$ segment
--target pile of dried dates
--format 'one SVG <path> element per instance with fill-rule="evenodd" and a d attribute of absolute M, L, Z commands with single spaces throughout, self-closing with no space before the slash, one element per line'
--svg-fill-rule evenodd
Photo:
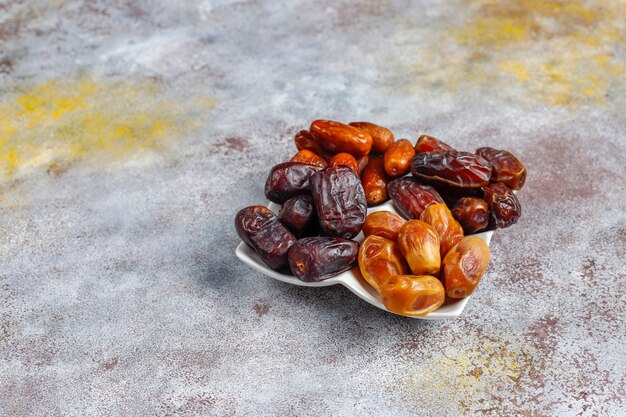
<path fill-rule="evenodd" d="M 298 151 L 290 161 L 276 165 L 270 170 L 265 186 L 265 196 L 282 207 L 277 215 L 264 206 L 249 206 L 236 213 L 235 226 L 239 237 L 258 254 L 265 264 L 275 270 L 290 270 L 295 277 L 306 282 L 325 280 L 350 269 L 357 263 L 364 278 L 379 294 L 387 309 L 403 315 L 424 315 L 439 308 L 447 297 L 455 299 L 467 297 L 475 290 L 489 262 L 490 252 L 487 244 L 473 233 L 511 226 L 521 216 L 521 207 L 514 192 L 525 184 L 526 170 L 518 159 L 508 151 L 484 147 L 472 153 L 457 150 L 432 136 L 421 135 L 414 146 L 408 139 L 396 140 L 389 129 L 367 122 L 342 123 L 316 119 L 309 128 L 296 134 L 295 143 Z M 381 204 L 390 198 L 398 213 L 380 210 L 367 215 L 367 208 Z M 353 239 L 362 231 L 365 238 L 360 244 Z"/>

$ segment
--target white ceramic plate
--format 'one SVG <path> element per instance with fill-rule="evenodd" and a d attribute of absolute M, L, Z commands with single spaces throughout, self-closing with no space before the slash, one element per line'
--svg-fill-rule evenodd
<path fill-rule="evenodd" d="M 320 282 L 303 282 L 291 275 L 287 275 L 273 270 L 263 263 L 257 254 L 242 241 L 236 249 L 236 256 L 245 263 L 263 274 L 280 281 L 294 285 L 310 287 L 322 287 L 340 284 L 347 288 L 361 299 L 380 309 L 390 312 L 383 304 L 378 294 L 363 278 L 357 266 L 334 277 Z M 443 306 L 437 310 L 426 315 L 412 318 L 431 320 L 451 319 L 460 316 L 470 298 L 468 297 L 460 300 L 447 299 Z M 381 205 L 367 209 L 369 213 L 384 210 L 395 212 L 392 203 L 389 201 Z M 489 231 L 474 235 L 481 238 L 489 245 L 493 232 Z M 277 215 L 280 206 L 271 202 L 267 207 Z M 363 239 L 363 234 L 359 233 L 355 240 L 360 243 Z"/>

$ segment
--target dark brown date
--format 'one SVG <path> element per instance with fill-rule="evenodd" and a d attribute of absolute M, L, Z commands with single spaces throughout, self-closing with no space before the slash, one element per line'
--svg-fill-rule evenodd
<path fill-rule="evenodd" d="M 433 186 L 438 192 L 449 207 L 453 207 L 457 202 L 460 198 L 468 197 L 483 198 L 483 192 L 482 188 L 464 188 L 452 186 L 447 184 L 433 183 Z"/>
<path fill-rule="evenodd" d="M 312 175 L 310 179 L 310 185 L 320 225 L 325 232 L 332 236 L 337 236 L 349 239 L 355 237 L 360 231 L 365 220 L 367 209 L 366 199 L 363 187 L 359 178 L 350 168 L 343 166 L 329 167 Z"/>
<path fill-rule="evenodd" d="M 313 224 L 316 220 L 315 209 L 311 195 L 299 195 L 301 196 L 292 197 L 283 204 L 278 215 L 279 220 L 293 233 L 298 237 L 302 237 L 308 233 L 306 232 L 312 232 Z"/>
<path fill-rule="evenodd" d="M 434 152 L 443 153 L 456 150 L 449 145 L 441 141 L 434 137 L 427 135 L 423 135 L 419 137 L 414 148 L 416 154 L 427 152 Z"/>
<path fill-rule="evenodd" d="M 492 166 L 480 156 L 466 152 L 452 151 L 444 153 L 428 152 L 417 154 L 412 161 L 412 172 L 414 176 L 423 180 L 434 183 L 441 183 L 463 188 L 467 187 L 472 188 L 484 186 L 488 184 L 491 177 Z"/>
<path fill-rule="evenodd" d="M 452 211 L 453 216 L 461 225 L 465 234 L 473 234 L 486 228 L 489 222 L 489 209 L 487 203 L 482 199 L 470 197 L 463 197 L 458 200 Z"/>
<path fill-rule="evenodd" d="M 399 178 L 388 183 L 388 192 L 397 211 L 406 219 L 419 219 L 424 209 L 431 204 L 443 203 L 443 200 L 436 190 L 432 187 L 420 184 L 412 178 Z"/>
<path fill-rule="evenodd" d="M 238 236 L 259 255 L 263 262 L 273 269 L 277 270 L 287 265 L 287 254 L 289 250 L 297 240 L 268 208 L 261 206 L 249 206 L 239 211 L 235 218 L 235 226 Z"/>
<path fill-rule="evenodd" d="M 288 255 L 288 261 L 293 275 L 299 279 L 306 282 L 318 282 L 335 276 L 351 268 L 357 259 L 358 251 L 359 246 L 357 242 L 337 237 L 308 237 L 297 241 L 291 248 Z"/>
<path fill-rule="evenodd" d="M 491 181 L 496 182 L 501 182 L 513 190 L 518 190 L 522 188 L 526 179 L 526 170 L 520 161 L 511 153 L 505 150 L 500 150 L 489 147 L 478 148 L 475 153 L 483 158 L 491 164 L 492 168 L 492 174 Z"/>
<path fill-rule="evenodd" d="M 290 198 L 298 195 L 310 193 L 309 182 L 309 177 L 316 172 L 323 168 L 313 165 L 294 162 L 286 162 L 277 165 L 272 168 L 265 184 L 265 194 L 268 199 L 274 203 L 281 204 Z"/>
<path fill-rule="evenodd" d="M 515 224 L 521 215 L 521 206 L 518 199 L 511 189 L 502 183 L 492 183 L 484 188 L 484 198 L 489 207 L 490 215 L 489 228 L 504 228 Z"/>

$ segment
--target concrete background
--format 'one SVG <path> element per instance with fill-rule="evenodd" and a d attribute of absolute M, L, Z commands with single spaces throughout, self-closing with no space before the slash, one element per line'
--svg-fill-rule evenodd
<path fill-rule="evenodd" d="M 458 415 L 621 416 L 626 414 L 625 190 L 626 136 L 626 7 L 623 1 L 338 1 L 0 1 L 0 416 L 304 415 L 454 416 Z M 412 140 L 427 132 L 465 150 L 487 145 L 512 151 L 525 163 L 530 175 L 522 192 L 523 216 L 516 226 L 495 233 L 489 271 L 459 320 L 428 322 L 397 317 L 367 305 L 341 287 L 311 289 L 289 286 L 257 274 L 235 258 L 234 213 L 243 206 L 265 202 L 262 189 L 269 168 L 294 154 L 293 135 L 316 118 L 375 121 Z"/>

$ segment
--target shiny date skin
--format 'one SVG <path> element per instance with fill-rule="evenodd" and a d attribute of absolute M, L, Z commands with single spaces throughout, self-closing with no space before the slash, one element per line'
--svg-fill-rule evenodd
<path fill-rule="evenodd" d="M 421 135 L 418 139 L 414 148 L 416 154 L 427 152 L 434 152 L 443 153 L 456 150 L 454 148 L 432 136 L 426 135 Z"/>
<path fill-rule="evenodd" d="M 396 275 L 380 286 L 380 294 L 383 303 L 388 310 L 406 316 L 423 316 L 441 307 L 445 300 L 445 290 L 440 280 L 435 277 L 426 275 Z"/>
<path fill-rule="evenodd" d="M 357 161 L 352 155 L 344 152 L 333 155 L 328 161 L 328 166 L 332 167 L 345 166 L 351 168 L 359 176 L 359 169 Z"/>
<path fill-rule="evenodd" d="M 376 235 L 370 235 L 365 238 L 359 247 L 358 258 L 359 268 L 364 279 L 378 292 L 381 285 L 396 275 L 408 274 L 408 267 L 404 259 L 396 242 Z"/>
<path fill-rule="evenodd" d="M 392 177 L 398 177 L 403 176 L 409 172 L 410 172 L 412 159 L 415 155 L 415 151 L 412 144 L 406 139 L 400 139 L 390 145 L 384 154 L 384 167 L 387 174 Z"/>
<path fill-rule="evenodd" d="M 367 216 L 364 224 L 362 230 L 365 237 L 372 235 L 376 235 L 393 241 L 397 241 L 399 231 L 403 227 L 406 222 L 407 221 L 394 212 L 386 211 L 378 211 L 372 213 Z"/>
<path fill-rule="evenodd" d="M 362 175 L 362 183 L 366 196 L 367 203 L 369 207 L 375 206 L 383 203 L 389 199 L 387 188 L 389 178 L 386 173 L 384 167 L 383 157 L 379 155 L 372 156 Z"/>
<path fill-rule="evenodd" d="M 305 282 L 317 282 L 331 278 L 351 268 L 357 259 L 358 251 L 359 246 L 357 242 L 337 237 L 309 237 L 298 240 L 291 248 L 288 255 L 288 261 L 292 272 L 295 277 Z"/>
<path fill-rule="evenodd" d="M 322 147 L 317 138 L 315 138 L 311 132 L 307 130 L 301 130 L 295 135 L 294 140 L 296 147 L 299 151 L 308 150 L 313 152 L 318 155 L 324 159 L 328 159 L 331 155 L 327 150 Z"/>
<path fill-rule="evenodd" d="M 511 153 L 505 150 L 501 150 L 489 147 L 481 147 L 474 152 L 489 162 L 492 167 L 492 182 L 501 182 L 513 190 L 518 190 L 522 188 L 526 180 L 526 170 L 520 161 Z"/>
<path fill-rule="evenodd" d="M 289 249 L 295 244 L 296 239 L 268 208 L 261 206 L 250 206 L 240 210 L 235 217 L 235 226 L 237 233 L 242 240 L 258 254 L 263 262 L 274 270 L 278 270 L 287 265 L 287 256 Z"/>
<path fill-rule="evenodd" d="M 351 122 L 349 125 L 366 132 L 372 137 L 373 142 L 371 150 L 373 152 L 384 153 L 387 149 L 395 140 L 393 133 L 388 129 L 384 127 L 371 123 L 367 122 Z"/>
<path fill-rule="evenodd" d="M 489 182 L 491 177 L 492 168 L 486 160 L 479 156 L 468 152 L 451 151 L 444 153 L 428 152 L 417 154 L 412 161 L 412 174 L 419 179 L 434 183 L 446 184 L 463 188 L 473 188 L 486 186 Z"/>
<path fill-rule="evenodd" d="M 409 220 L 401 229 L 399 233 L 397 243 L 411 270 L 416 275 L 438 275 L 441 266 L 440 243 L 439 235 L 436 229 L 431 225 L 419 220 Z"/>
<path fill-rule="evenodd" d="M 490 251 L 488 246 L 481 238 L 474 236 L 468 236 L 463 239 L 450 250 L 443 260 L 442 264 L 444 284 L 448 297 L 456 299 L 464 298 L 472 294 L 478 285 L 488 265 L 490 258 Z"/>
<path fill-rule="evenodd" d="M 452 210 L 452 215 L 462 226 L 464 233 L 469 234 L 475 233 L 485 229 L 488 225 L 489 221 L 489 211 L 488 204 L 483 200 L 479 198 L 467 197 L 458 199 Z"/>
<path fill-rule="evenodd" d="M 297 162 L 302 163 L 319 166 L 324 168 L 328 165 L 326 160 L 314 152 L 307 149 L 304 149 L 299 151 L 291 158 L 290 162 Z"/>
<path fill-rule="evenodd" d="M 453 216 L 451 212 L 444 202 L 428 206 L 422 213 L 420 217 L 420 220 L 433 226 L 439 234 L 440 238 L 440 254 L 442 259 L 450 249 L 460 241 L 464 237 L 464 233 L 460 224 Z"/>
<path fill-rule="evenodd" d="M 439 194 L 433 187 L 420 184 L 411 178 L 401 178 L 391 181 L 388 185 L 388 192 L 397 211 L 406 219 L 418 219 L 425 208 L 431 204 L 441 203 L 444 201 Z"/>
<path fill-rule="evenodd" d="M 293 233 L 298 237 L 302 237 L 314 229 L 314 224 L 316 221 L 315 207 L 314 206 L 312 197 L 309 195 L 302 195 L 300 196 L 292 197 L 283 204 L 278 215 L 279 220 Z"/>
<path fill-rule="evenodd" d="M 357 156 L 367 155 L 370 151 L 373 143 L 371 136 L 366 132 L 349 125 L 334 121 L 324 120 L 316 120 L 311 124 L 310 131 L 313 135 L 326 150 L 332 153 L 338 153 L 345 152 Z"/>
<path fill-rule="evenodd" d="M 502 183 L 492 183 L 484 188 L 484 199 L 488 205 L 490 214 L 489 229 L 498 228 L 506 228 L 516 223 L 521 215 L 521 206 L 518 199 L 511 189 Z"/>
<path fill-rule="evenodd" d="M 319 224 L 326 233 L 331 236 L 337 236 L 349 239 L 354 237 L 360 232 L 366 216 L 367 208 L 365 193 L 359 177 L 349 167 L 342 166 L 338 167 L 329 167 L 312 175 L 310 179 L 310 187 L 316 208 Z"/>
<path fill-rule="evenodd" d="M 316 172 L 323 169 L 319 166 L 294 162 L 286 162 L 277 165 L 272 168 L 265 184 L 265 194 L 268 199 L 274 203 L 281 204 L 290 198 L 298 195 L 310 193 L 309 181 L 309 177 Z"/>

